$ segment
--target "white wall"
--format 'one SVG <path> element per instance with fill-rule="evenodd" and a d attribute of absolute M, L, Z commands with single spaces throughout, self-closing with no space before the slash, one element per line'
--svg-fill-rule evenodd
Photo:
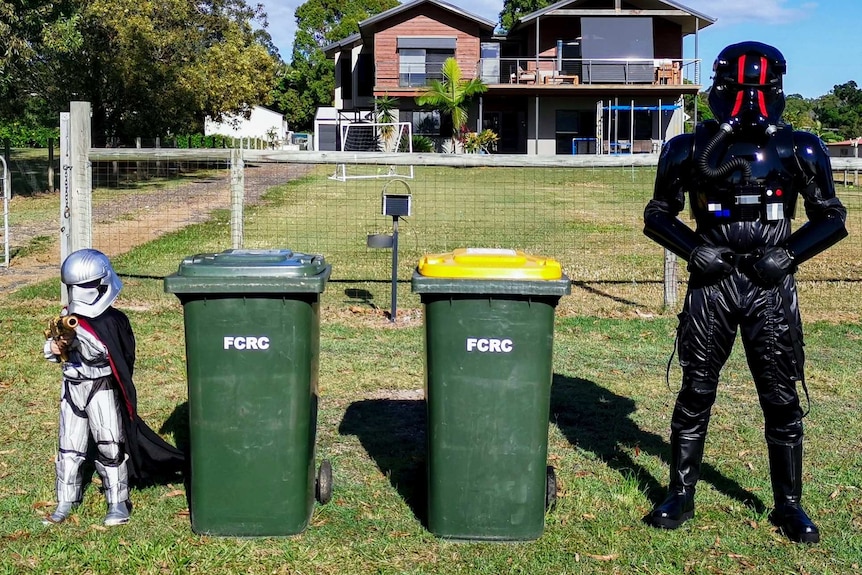
<path fill-rule="evenodd" d="M 223 122 L 215 122 L 210 118 L 205 119 L 205 135 L 222 135 L 237 138 L 259 138 L 265 140 L 269 139 L 267 133 L 271 130 L 275 130 L 276 137 L 280 142 L 285 143 L 288 135 L 288 125 L 283 115 L 256 105 L 251 112 L 250 118 L 247 119 L 241 116 L 225 116 Z"/>

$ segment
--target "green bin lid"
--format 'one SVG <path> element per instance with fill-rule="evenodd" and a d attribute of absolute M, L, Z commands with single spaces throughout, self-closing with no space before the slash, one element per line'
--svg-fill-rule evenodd
<path fill-rule="evenodd" d="M 170 293 L 238 293 L 323 292 L 331 270 L 322 255 L 300 253 L 287 249 L 232 249 L 217 253 L 204 253 L 184 258 L 176 273 L 164 278 L 164 290 Z"/>

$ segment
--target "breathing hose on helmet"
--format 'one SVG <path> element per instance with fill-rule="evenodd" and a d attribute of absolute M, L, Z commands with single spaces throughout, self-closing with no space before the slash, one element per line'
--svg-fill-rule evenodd
<path fill-rule="evenodd" d="M 728 123 L 723 123 L 718 132 L 702 149 L 697 158 L 697 167 L 701 174 L 711 179 L 720 179 L 737 170 L 741 170 L 745 182 L 749 180 L 752 174 L 750 162 L 742 158 L 733 158 L 716 168 L 712 168 L 709 163 L 709 159 L 714 151 L 732 131 L 732 127 Z"/>

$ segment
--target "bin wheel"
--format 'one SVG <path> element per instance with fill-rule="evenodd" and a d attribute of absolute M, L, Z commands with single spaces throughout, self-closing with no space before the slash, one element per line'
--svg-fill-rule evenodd
<path fill-rule="evenodd" d="M 554 466 L 548 465 L 546 469 L 546 491 L 545 508 L 547 512 L 553 509 L 556 503 L 557 497 L 557 482 Z"/>
<path fill-rule="evenodd" d="M 327 460 L 323 460 L 319 468 L 316 483 L 316 498 L 319 503 L 324 504 L 328 503 L 330 501 L 332 494 L 332 468 L 330 462 Z"/>

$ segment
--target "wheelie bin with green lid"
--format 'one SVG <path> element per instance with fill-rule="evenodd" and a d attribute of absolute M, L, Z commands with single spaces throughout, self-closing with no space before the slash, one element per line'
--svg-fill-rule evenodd
<path fill-rule="evenodd" d="M 190 511 L 193 532 L 221 536 L 279 536 L 299 533 L 306 528 L 316 499 L 325 503 L 331 495 L 331 466 L 324 460 L 315 475 L 315 445 L 318 399 L 319 331 L 319 302 L 332 269 L 322 256 L 277 250 L 230 250 L 184 258 L 176 273 L 165 278 L 164 290 L 179 297 L 184 311 L 190 434 Z"/>
<path fill-rule="evenodd" d="M 427 426 L 427 524 L 431 533 L 446 539 L 515 541 L 536 539 L 543 533 L 545 512 L 556 496 L 556 480 L 552 466 L 547 465 L 548 421 L 553 370 L 552 357 L 555 309 L 562 295 L 570 293 L 570 282 L 556 261 L 511 250 L 466 248 L 443 254 L 422 256 L 412 278 L 412 291 L 419 294 L 424 307 Z"/>

